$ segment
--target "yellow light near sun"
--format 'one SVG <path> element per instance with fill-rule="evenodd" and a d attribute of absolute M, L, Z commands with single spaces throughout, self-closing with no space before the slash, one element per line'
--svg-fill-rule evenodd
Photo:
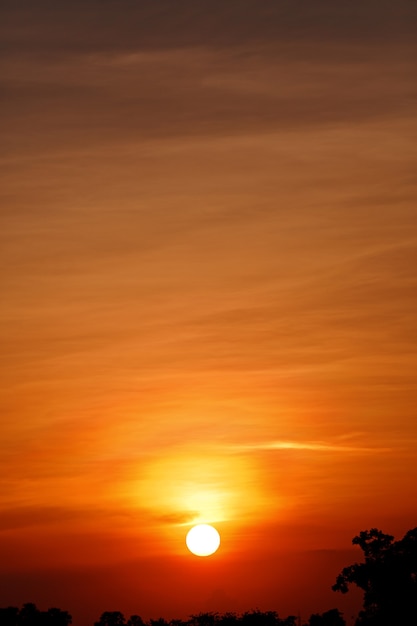
<path fill-rule="evenodd" d="M 131 484 L 130 498 L 139 502 L 158 516 L 171 516 L 184 522 L 204 523 L 209 520 L 224 521 L 243 517 L 251 507 L 257 506 L 256 493 L 249 495 L 248 489 L 253 480 L 253 470 L 245 460 L 238 456 L 213 454 L 204 451 L 199 455 L 197 450 L 184 447 L 167 457 L 152 460 L 146 467 L 141 466 L 141 478 Z"/>

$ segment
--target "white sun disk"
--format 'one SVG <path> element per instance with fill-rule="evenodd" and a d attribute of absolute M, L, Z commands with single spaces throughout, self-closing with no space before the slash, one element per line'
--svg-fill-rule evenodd
<path fill-rule="evenodd" d="M 198 524 L 189 530 L 186 537 L 186 544 L 188 548 L 194 555 L 201 556 L 208 556 L 216 552 L 220 544 L 220 536 L 217 530 L 213 526 L 206 524 Z"/>

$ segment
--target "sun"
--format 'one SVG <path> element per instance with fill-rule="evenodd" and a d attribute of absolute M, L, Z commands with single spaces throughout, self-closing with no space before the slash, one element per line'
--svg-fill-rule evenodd
<path fill-rule="evenodd" d="M 189 550 L 195 555 L 204 557 L 213 554 L 219 548 L 220 542 L 220 536 L 217 530 L 213 526 L 206 524 L 199 524 L 189 530 L 186 537 L 186 544 Z"/>

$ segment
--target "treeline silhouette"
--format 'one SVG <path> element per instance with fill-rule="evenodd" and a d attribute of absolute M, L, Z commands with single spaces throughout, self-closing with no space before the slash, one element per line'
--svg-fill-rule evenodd
<path fill-rule="evenodd" d="M 94 626 L 298 626 L 300 620 L 295 616 L 289 616 L 281 619 L 276 611 L 261 611 L 257 609 L 240 614 L 232 612 L 220 613 L 208 612 L 192 615 L 187 619 L 173 619 L 168 621 L 162 617 L 145 622 L 139 615 L 131 615 L 127 620 L 121 611 L 104 611 Z M 0 608 L 0 626 L 69 626 L 72 622 L 72 617 L 68 612 L 55 608 L 51 608 L 46 611 L 40 611 L 35 604 L 27 603 L 20 610 L 16 607 Z M 333 609 L 322 614 L 312 614 L 308 622 L 308 626 L 345 626 L 345 621 L 338 609 Z"/>
<path fill-rule="evenodd" d="M 406 533 L 401 540 L 395 541 L 393 536 L 385 534 L 376 528 L 362 532 L 353 538 L 352 543 L 362 548 L 364 560 L 344 568 L 338 576 L 332 590 L 347 593 L 352 583 L 363 591 L 363 607 L 356 620 L 355 626 L 417 626 L 417 527 Z M 168 621 L 161 617 L 144 622 L 139 615 L 131 615 L 128 619 L 119 611 L 104 611 L 93 626 L 301 626 L 300 618 L 292 615 L 282 619 L 275 611 L 261 611 L 257 609 L 238 614 L 233 612 L 219 613 L 210 612 L 191 615 L 187 620 L 175 619 Z M 25 603 L 21 609 L 14 607 L 0 608 L 0 626 L 69 626 L 72 622 L 72 617 L 68 612 L 57 608 L 50 608 L 46 611 L 41 611 L 33 603 Z M 347 626 L 342 613 L 335 608 L 320 614 L 312 614 L 307 622 L 302 626 Z"/>
<path fill-rule="evenodd" d="M 11 606 L 4 608 L 0 608 L 0 626 L 69 626 L 72 622 L 72 617 L 69 612 L 58 608 L 50 608 L 46 611 L 41 611 L 32 603 L 25 603 L 21 609 Z"/>
<path fill-rule="evenodd" d="M 168 622 L 163 618 L 155 619 L 151 619 L 147 625 L 136 615 L 131 616 L 127 621 L 124 621 L 124 615 L 118 612 L 108 613 L 102 613 L 99 621 L 95 622 L 94 626 L 297 626 L 299 619 L 295 616 L 289 616 L 281 619 L 276 611 L 261 611 L 257 609 L 238 614 L 233 612 L 219 613 L 208 612 L 191 615 L 188 620 L 181 620 L 175 619 Z M 345 623 L 340 612 L 335 608 L 321 615 L 311 615 L 309 625 L 314 626 L 345 626 Z"/>

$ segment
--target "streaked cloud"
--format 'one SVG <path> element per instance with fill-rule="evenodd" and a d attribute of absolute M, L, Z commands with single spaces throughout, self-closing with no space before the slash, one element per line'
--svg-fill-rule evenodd
<path fill-rule="evenodd" d="M 230 449 L 238 452 L 291 450 L 298 451 L 336 452 L 361 454 L 374 453 L 383 453 L 392 452 L 394 448 L 388 447 L 363 446 L 359 445 L 355 446 L 340 445 L 342 444 L 320 441 L 271 441 L 249 444 L 237 444 Z"/>

